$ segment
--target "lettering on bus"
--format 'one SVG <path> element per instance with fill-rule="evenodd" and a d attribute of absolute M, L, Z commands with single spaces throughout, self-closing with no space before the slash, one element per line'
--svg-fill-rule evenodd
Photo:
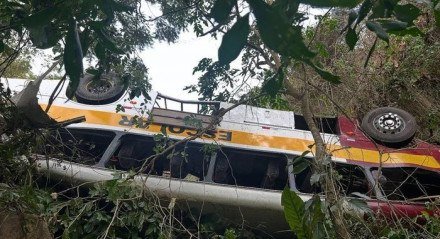
<path fill-rule="evenodd" d="M 121 120 L 119 121 L 119 125 L 123 126 L 127 126 L 129 127 L 134 126 L 145 129 L 146 128 L 148 128 L 149 122 L 139 117 L 134 116 L 134 117 L 129 118 L 128 116 L 121 116 Z"/>
<path fill-rule="evenodd" d="M 197 134 L 197 130 L 179 126 L 165 125 L 161 125 L 161 132 L 164 132 L 176 135 L 189 136 L 193 136 Z M 232 141 L 232 132 L 223 130 L 210 130 L 203 134 L 202 138 L 219 140 L 226 141 Z M 121 120 L 119 121 L 119 125 L 129 127 L 136 126 L 136 127 L 145 129 L 149 127 L 149 122 L 142 120 L 140 123 L 140 118 L 134 117 L 125 116 L 121 116 Z"/>
<path fill-rule="evenodd" d="M 172 133 L 170 134 L 188 136 L 193 136 L 197 134 L 197 130 L 195 129 L 190 129 L 185 127 L 168 125 L 162 125 L 161 128 L 161 132 Z M 232 139 L 232 133 L 231 131 L 219 130 L 210 130 L 203 134 L 202 138 L 211 139 L 213 139 L 225 141 L 231 141 Z"/>

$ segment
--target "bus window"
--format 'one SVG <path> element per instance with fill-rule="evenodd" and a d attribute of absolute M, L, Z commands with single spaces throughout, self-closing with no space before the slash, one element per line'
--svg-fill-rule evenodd
<path fill-rule="evenodd" d="M 376 167 L 371 169 L 372 175 L 377 175 L 379 183 L 380 184 L 382 193 L 390 200 L 402 200 L 436 196 L 440 195 L 440 173 L 417 168 L 383 168 L 379 171 Z"/>
<path fill-rule="evenodd" d="M 96 164 L 101 158 L 109 145 L 115 136 L 115 133 L 109 131 L 86 129 L 72 129 L 66 128 L 57 131 L 49 140 L 47 148 L 54 157 L 63 160 L 67 160 L 84 164 L 91 165 Z"/>
<path fill-rule="evenodd" d="M 188 143 L 185 145 L 176 147 L 171 153 L 160 157 L 153 163 L 152 161 L 146 162 L 145 160 L 154 158 L 156 154 L 156 143 L 152 137 L 148 136 L 127 135 L 122 138 L 120 144 L 111 158 L 108 166 L 121 170 L 138 170 L 144 165 L 144 173 L 168 177 L 192 180 L 194 181 L 203 180 L 208 167 L 209 157 L 207 157 L 201 152 L 202 144 Z"/>
<path fill-rule="evenodd" d="M 337 132 L 337 127 L 338 123 L 337 118 L 317 118 L 319 117 L 313 119 L 315 119 L 316 126 L 317 125 L 320 132 L 325 133 L 332 134 L 336 134 Z M 310 130 L 304 118 L 304 116 L 296 114 L 294 114 L 294 121 L 295 129 L 305 130 L 310 131 Z"/>
<path fill-rule="evenodd" d="M 374 197 L 373 189 L 370 185 L 365 175 L 364 170 L 360 167 L 356 165 L 344 164 L 340 163 L 336 163 L 334 168 L 341 177 L 339 181 L 342 191 L 345 195 L 349 195 L 355 193 L 359 193 L 365 195 L 369 197 Z"/>
<path fill-rule="evenodd" d="M 334 168 L 340 177 L 339 181 L 339 185 L 343 194 L 347 195 L 359 193 L 369 197 L 373 197 L 373 191 L 369 184 L 367 179 L 362 168 L 358 166 L 349 164 L 335 163 Z M 311 185 L 310 179 L 312 175 L 312 172 L 310 166 L 295 176 L 295 182 L 296 188 L 299 192 L 308 193 L 321 193 L 322 189 L 317 185 Z"/>
<path fill-rule="evenodd" d="M 171 154 L 167 155 L 167 159 L 165 161 L 171 177 L 175 178 L 179 178 L 194 181 L 203 180 L 206 175 L 211 158 L 213 152 L 204 152 L 202 144 L 194 143 L 188 143 L 183 146 L 177 147 Z"/>
<path fill-rule="evenodd" d="M 285 156 L 277 154 L 262 153 L 258 152 L 226 148 L 223 148 L 217 152 L 217 158 L 214 170 L 213 181 L 217 183 L 241 186 L 271 189 L 281 190 L 285 187 L 287 180 L 286 165 L 287 160 Z"/>
<path fill-rule="evenodd" d="M 116 169 L 123 170 L 137 169 L 141 167 L 144 161 L 150 156 L 154 154 L 154 149 L 155 143 L 152 137 L 139 136 L 131 135 L 126 135 L 121 138 L 120 146 L 116 150 L 109 161 L 110 165 L 114 166 Z M 155 174 L 155 172 L 152 173 Z"/>
<path fill-rule="evenodd" d="M 304 193 L 321 193 L 321 188 L 315 184 L 313 185 L 311 184 L 310 179 L 312 175 L 312 171 L 310 167 L 308 167 L 299 173 L 294 175 L 295 181 L 295 186 L 297 191 Z"/>

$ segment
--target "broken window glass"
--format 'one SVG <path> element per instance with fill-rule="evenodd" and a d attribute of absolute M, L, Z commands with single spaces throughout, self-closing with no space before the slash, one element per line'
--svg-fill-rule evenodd
<path fill-rule="evenodd" d="M 280 190 L 281 190 L 285 187 L 287 180 L 287 173 L 286 168 L 287 160 L 286 156 L 278 154 L 274 154 L 252 151 L 242 150 L 222 147 L 222 149 L 217 152 L 217 158 L 214 170 L 213 181 L 217 183 L 241 186 Z"/>
<path fill-rule="evenodd" d="M 342 193 L 349 196 L 372 197 L 374 196 L 373 190 L 370 186 L 362 168 L 358 166 L 354 165 L 338 163 L 334 163 L 333 169 L 336 171 L 339 176 L 339 185 Z M 313 174 L 311 168 L 312 167 L 308 167 L 300 173 L 295 175 L 295 184 L 296 188 L 299 192 L 306 193 L 322 193 L 322 190 L 320 186 L 316 184 L 312 184 L 310 180 Z"/>
<path fill-rule="evenodd" d="M 406 167 L 402 168 L 383 168 L 380 170 L 376 168 L 371 169 L 373 175 L 377 176 L 381 190 L 385 197 L 390 200 L 403 200 L 420 198 L 421 199 L 427 199 L 437 197 L 440 195 L 440 175 L 438 172 L 430 171 L 419 168 L 413 168 Z"/>

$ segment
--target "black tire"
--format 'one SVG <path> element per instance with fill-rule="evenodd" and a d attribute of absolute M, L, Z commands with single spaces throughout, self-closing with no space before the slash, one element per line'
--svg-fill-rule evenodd
<path fill-rule="evenodd" d="M 108 74 L 103 74 L 99 80 L 93 80 L 94 75 L 87 74 L 81 79 L 79 85 L 75 94 L 77 102 L 87 104 L 98 105 L 111 103 L 119 99 L 123 95 L 125 91 L 125 87 L 122 81 L 121 82 L 113 72 Z"/>
<path fill-rule="evenodd" d="M 391 107 L 383 107 L 372 110 L 365 115 L 362 121 L 361 128 L 372 138 L 377 141 L 385 144 L 394 145 L 399 145 L 408 143 L 413 137 L 416 131 L 417 127 L 416 120 L 412 115 L 405 111 L 397 108 Z"/>

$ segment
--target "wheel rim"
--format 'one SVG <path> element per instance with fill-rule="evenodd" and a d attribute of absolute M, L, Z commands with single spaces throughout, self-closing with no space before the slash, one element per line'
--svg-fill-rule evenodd
<path fill-rule="evenodd" d="M 105 79 L 95 80 L 94 80 L 88 83 L 86 87 L 86 89 L 90 92 L 94 94 L 102 94 L 107 92 L 113 87 L 112 83 L 108 80 L 104 78 Z"/>
<path fill-rule="evenodd" d="M 378 116 L 374 119 L 373 124 L 374 122 L 374 127 L 379 131 L 385 134 L 394 134 L 399 133 L 405 128 L 405 124 L 403 118 L 397 114 L 389 112 L 390 113 L 385 113 Z"/>

